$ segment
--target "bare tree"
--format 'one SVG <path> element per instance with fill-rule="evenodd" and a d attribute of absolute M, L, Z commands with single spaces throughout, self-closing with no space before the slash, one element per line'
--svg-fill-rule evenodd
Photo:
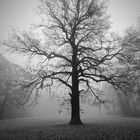
<path fill-rule="evenodd" d="M 30 62 L 35 66 L 31 68 L 33 73 L 33 80 L 26 83 L 26 87 L 30 87 L 30 93 L 35 93 L 35 100 L 39 97 L 40 93 L 40 89 L 45 88 L 48 90 L 53 87 L 58 91 L 58 87 L 62 92 L 64 91 L 70 97 L 71 109 L 71 117 L 70 124 L 82 124 L 80 117 L 80 104 L 79 97 L 84 94 L 91 93 L 94 95 L 95 102 L 101 100 L 96 91 L 95 84 L 105 81 L 115 86 L 119 86 L 119 82 L 117 82 L 117 75 L 114 75 L 114 71 L 116 67 L 116 59 L 115 57 L 119 54 L 123 47 L 118 44 L 120 44 L 119 39 L 115 34 L 108 35 L 108 30 L 110 26 L 106 12 L 107 6 L 107 1 L 105 0 L 100 1 L 96 0 L 53 0 L 40 0 L 40 3 L 38 7 L 39 13 L 42 16 L 43 20 L 41 24 L 36 26 L 34 33 L 18 32 L 13 33 L 12 38 L 7 41 L 4 41 L 3 44 L 7 46 L 13 50 L 17 52 L 29 55 L 29 59 L 35 60 Z"/>
<path fill-rule="evenodd" d="M 29 74 L 30 73 L 27 73 L 19 66 L 15 64 L 11 63 L 4 57 L 0 54 L 0 118 L 5 117 L 6 117 L 5 115 L 7 111 L 7 110 L 10 106 L 12 111 L 13 111 L 13 115 L 16 115 L 13 110 L 16 108 L 22 107 L 23 109 L 23 106 L 20 106 L 20 103 L 23 102 L 24 98 L 28 93 L 25 91 L 24 90 L 22 85 L 17 82 L 17 81 L 21 81 L 23 79 L 28 79 L 30 77 Z M 10 116 L 10 111 L 8 115 Z"/>
<path fill-rule="evenodd" d="M 12 72 L 10 71 L 9 73 L 9 70 L 5 69 L 3 73 L 1 70 L 0 75 L 0 118 L 2 118 L 6 108 L 9 106 L 11 106 L 20 107 L 20 103 L 21 103 L 23 99 L 24 101 L 24 96 L 26 96 L 26 92 L 23 91 L 25 90 L 21 88 L 21 85 L 17 84 L 15 79 L 18 77 L 18 79 L 20 79 L 19 75 L 14 77 L 13 70 Z M 10 117 L 10 114 L 9 115 Z"/>
<path fill-rule="evenodd" d="M 128 97 L 124 98 L 121 99 L 122 101 L 127 100 L 127 102 L 130 102 L 130 107 L 131 105 L 132 111 L 128 114 L 131 115 L 138 115 L 138 111 L 137 100 L 140 96 L 139 90 L 140 82 L 140 62 L 139 64 L 140 56 L 139 58 L 140 52 L 140 35 L 139 31 L 136 27 L 132 26 L 133 27 L 129 27 L 125 32 L 124 36 L 122 40 L 123 40 L 124 48 L 123 50 L 118 57 L 119 62 L 121 69 L 119 69 L 119 73 L 121 73 L 122 77 L 128 80 L 127 81 L 125 84 L 126 85 L 125 88 L 124 87 L 127 96 Z M 128 105 L 126 105 L 127 107 L 128 109 Z M 121 96 L 119 97 L 121 98 Z"/>

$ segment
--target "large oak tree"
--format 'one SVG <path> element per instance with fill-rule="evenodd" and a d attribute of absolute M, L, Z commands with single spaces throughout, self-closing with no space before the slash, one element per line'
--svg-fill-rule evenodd
<path fill-rule="evenodd" d="M 7 46 L 13 50 L 17 52 L 26 54 L 30 56 L 29 59 L 33 58 L 33 64 L 37 67 L 32 68 L 33 76 L 32 81 L 26 83 L 26 87 L 30 87 L 30 93 L 35 93 L 35 100 L 39 97 L 39 93 L 40 89 L 45 88 L 50 89 L 51 86 L 56 88 L 59 84 L 59 89 L 63 89 L 70 98 L 71 108 L 71 117 L 70 124 L 82 124 L 80 117 L 80 101 L 79 97 L 83 94 L 92 93 L 96 100 L 101 100 L 98 95 L 94 87 L 95 83 L 107 81 L 109 83 L 113 85 L 118 85 L 117 79 L 118 75 L 114 75 L 116 64 L 116 55 L 123 49 L 119 44 L 119 38 L 113 34 L 109 35 L 108 31 L 110 27 L 110 23 L 108 17 L 106 13 L 108 1 L 102 0 L 45 0 L 40 0 L 37 10 L 42 18 L 42 23 L 34 27 L 34 33 L 20 32 L 15 32 L 12 36 L 12 38 L 7 41 L 4 41 L 3 44 Z"/>

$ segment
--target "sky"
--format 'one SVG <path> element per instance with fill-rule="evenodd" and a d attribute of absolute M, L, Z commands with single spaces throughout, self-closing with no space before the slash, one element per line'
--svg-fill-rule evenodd
<path fill-rule="evenodd" d="M 38 22 L 40 19 L 34 11 L 38 2 L 37 0 L 0 0 L 0 38 L 2 38 L 6 37 L 8 32 L 10 31 L 12 27 L 15 27 L 20 29 L 27 30 L 33 22 L 34 23 Z M 121 32 L 122 31 L 128 27 L 136 23 L 136 20 L 139 15 L 140 17 L 140 0 L 109 0 L 109 3 L 108 12 L 110 16 L 110 19 L 113 24 L 113 26 L 112 24 L 113 30 Z"/>
<path fill-rule="evenodd" d="M 11 30 L 13 28 L 17 28 L 21 30 L 28 30 L 31 26 L 31 24 L 39 23 L 37 22 L 40 21 L 39 15 L 38 17 L 36 13 L 35 15 L 34 9 L 36 8 L 38 1 L 36 0 L 0 0 L 0 39 L 2 39 L 7 38 L 8 34 Z M 116 32 L 122 33 L 125 29 L 132 25 L 136 24 L 136 22 L 139 15 L 140 17 L 140 0 L 109 0 L 108 11 L 109 16 L 110 14 L 110 20 L 112 23 L 112 30 Z M 24 63 L 23 59 L 16 59 L 17 55 L 14 54 L 14 56 L 7 54 L 9 55 L 6 55 L 10 60 L 21 65 Z"/>
<path fill-rule="evenodd" d="M 39 18 L 35 15 L 33 11 L 36 5 L 36 0 L 0 0 L 0 37 L 2 38 L 6 37 L 8 32 L 10 32 L 11 28 L 18 28 L 22 30 L 28 30 L 28 29 L 32 23 L 35 23 Z"/>
<path fill-rule="evenodd" d="M 110 4 L 109 2 L 108 13 L 109 13 L 111 17 L 110 16 L 110 21 L 113 22 L 113 23 L 112 27 L 114 31 L 122 33 L 125 29 L 132 25 L 135 25 L 137 21 L 139 16 L 140 16 L 140 0 L 109 0 Z"/>

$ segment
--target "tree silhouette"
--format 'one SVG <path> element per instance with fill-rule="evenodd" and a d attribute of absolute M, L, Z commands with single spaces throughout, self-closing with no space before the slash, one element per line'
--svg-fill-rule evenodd
<path fill-rule="evenodd" d="M 25 96 L 29 93 L 26 93 L 22 87 L 22 86 L 17 83 L 16 81 L 19 81 L 21 79 L 27 79 L 29 78 L 29 74 L 26 73 L 22 68 L 15 64 L 10 63 L 7 59 L 0 54 L 0 119 L 3 118 L 6 112 L 6 109 L 10 106 L 14 116 L 15 115 L 16 115 L 12 109 L 15 107 L 17 108 L 21 107 L 19 104 L 20 103 L 23 101 L 24 101 L 24 96 Z M 9 117 L 11 115 L 9 111 L 8 113 Z M 23 105 L 22 107 L 23 108 Z"/>
<path fill-rule="evenodd" d="M 139 115 L 138 111 L 139 109 L 139 100 L 140 94 L 139 90 L 140 80 L 139 76 L 140 74 L 140 67 L 139 62 L 140 56 L 139 58 L 140 48 L 140 35 L 139 31 L 136 27 L 132 26 L 133 27 L 129 27 L 125 32 L 124 36 L 122 40 L 123 40 L 124 47 L 123 50 L 118 57 L 119 63 L 119 71 L 117 72 L 121 73 L 122 76 L 121 77 L 126 79 L 127 81 L 124 87 L 127 96 L 125 99 L 122 94 L 122 97 L 123 97 L 121 100 L 126 102 L 126 101 L 131 103 L 132 105 L 131 104 L 132 111 L 128 114 L 131 115 Z M 128 109 L 128 105 L 126 103 L 126 109 Z M 124 107 L 124 104 L 121 105 Z M 121 97 L 119 94 L 120 97 L 118 98 L 122 98 Z"/>
<path fill-rule="evenodd" d="M 31 82 L 27 82 L 25 87 L 30 87 L 30 93 L 35 93 L 35 101 L 39 96 L 40 90 L 45 88 L 49 90 L 51 86 L 56 88 L 54 89 L 58 90 L 56 87 L 59 86 L 60 91 L 64 91 L 70 96 L 71 110 L 71 117 L 70 124 L 82 124 L 80 117 L 80 103 L 79 98 L 81 94 L 93 93 L 95 100 L 102 101 L 98 95 L 94 86 L 97 83 L 106 81 L 114 86 L 118 86 L 117 75 L 118 74 L 114 75 L 114 71 L 116 66 L 116 57 L 122 49 L 123 47 L 118 44 L 120 44 L 119 39 L 116 35 L 107 33 L 110 26 L 106 12 L 107 6 L 107 1 L 104 0 L 99 2 L 98 0 L 60 0 L 40 0 L 40 3 L 37 9 L 42 17 L 42 24 L 35 26 L 34 33 L 20 32 L 17 31 L 13 33 L 12 38 L 7 41 L 4 41 L 3 44 L 7 46 L 13 50 L 17 52 L 22 53 L 29 55 L 29 59 L 33 59 L 34 61 L 30 62 L 34 65 L 34 69 L 32 66 L 33 77 Z M 37 56 L 36 58 L 33 56 Z"/>

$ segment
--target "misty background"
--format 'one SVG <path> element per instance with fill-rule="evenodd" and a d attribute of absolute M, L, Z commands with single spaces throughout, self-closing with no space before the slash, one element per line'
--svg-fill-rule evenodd
<path fill-rule="evenodd" d="M 40 17 L 36 13 L 35 8 L 37 4 L 37 0 L 0 0 L 0 38 L 3 39 L 7 39 L 9 34 L 13 28 L 16 28 L 20 30 L 28 30 L 33 27 L 30 26 L 37 23 L 41 21 Z M 139 20 L 140 14 L 140 7 L 139 9 L 140 1 L 138 0 L 110 0 L 109 3 L 108 12 L 110 16 L 110 21 L 112 22 L 112 26 L 111 31 L 114 31 L 119 33 L 123 33 L 123 31 L 127 28 L 132 25 L 137 25 L 137 21 Z M 29 107 L 27 114 L 30 116 L 39 116 L 51 118 L 60 117 L 70 117 L 70 115 L 67 111 L 63 110 L 64 111 L 63 113 L 60 109 L 60 99 L 46 94 L 43 94 L 39 99 L 37 106 Z M 83 117 L 91 117 L 102 114 L 107 114 L 107 113 L 112 111 L 117 110 L 117 106 L 111 106 L 113 107 L 105 106 L 96 106 L 94 107 L 87 104 L 82 106 L 84 110 Z M 5 65 L 12 65 L 17 64 L 22 67 L 21 68 L 26 66 L 26 57 L 22 57 L 16 54 L 7 53 L 0 49 L 0 52 L 3 56 L 3 60 L 1 64 L 5 63 Z M 111 99 L 109 100 L 114 100 L 117 98 L 112 88 L 107 86 L 103 84 L 102 86 L 105 95 Z M 0 65 L 1 69 L 3 65 Z M 21 70 L 20 69 L 19 74 Z"/>

